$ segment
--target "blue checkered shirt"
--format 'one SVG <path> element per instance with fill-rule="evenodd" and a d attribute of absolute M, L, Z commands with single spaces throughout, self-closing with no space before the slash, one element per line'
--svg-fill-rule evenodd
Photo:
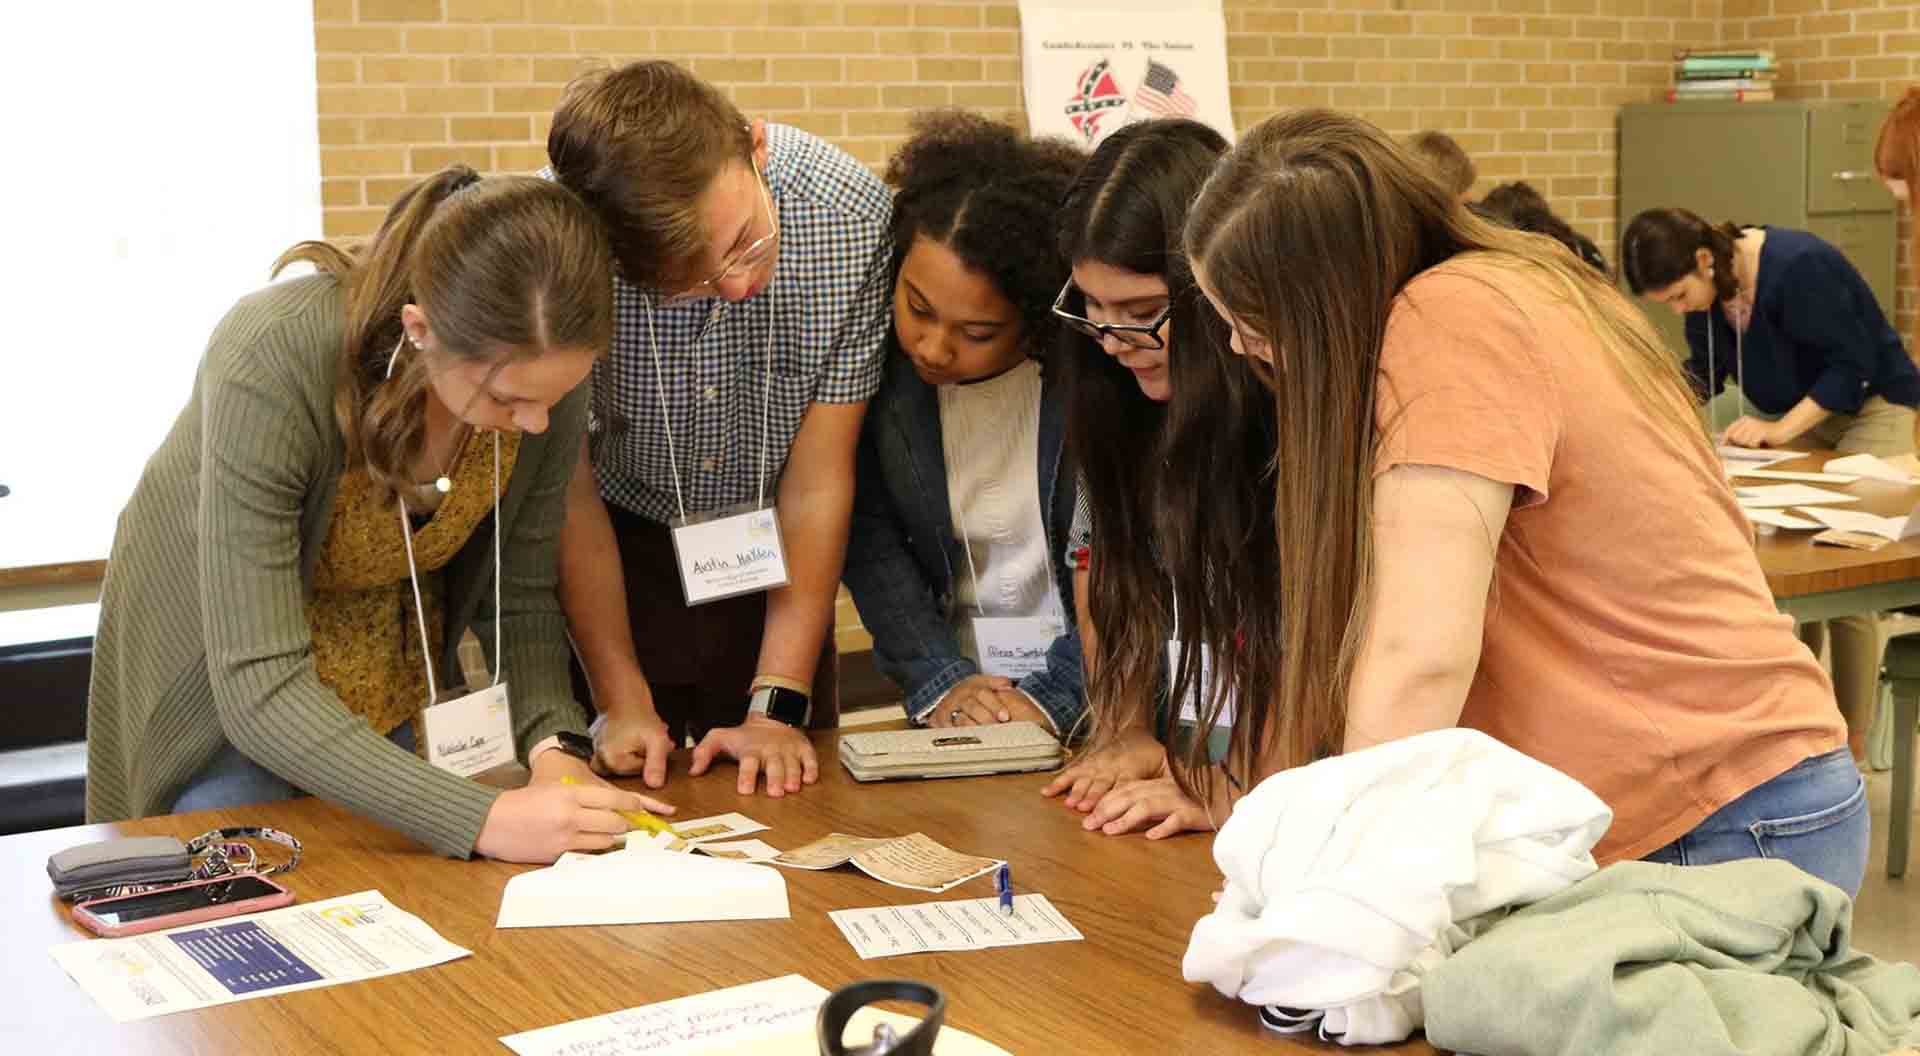
<path fill-rule="evenodd" d="M 812 402 L 853 403 L 869 400 L 881 383 L 889 290 L 891 198 L 883 183 L 845 152 L 799 129 L 769 123 L 765 177 L 780 220 L 780 241 L 774 278 L 762 293 L 740 304 L 713 298 L 673 307 L 652 306 L 649 294 L 618 278 L 615 284 L 616 329 L 610 354 L 594 367 L 594 470 L 602 496 L 636 514 L 665 524 L 678 514 L 667 422 L 687 512 L 698 514 L 756 499 L 764 443 L 767 448 L 765 494 L 770 503 L 804 413 Z M 661 366 L 657 371 L 648 328 L 650 310 Z M 770 397 L 766 367 L 770 332 L 772 367 Z"/>

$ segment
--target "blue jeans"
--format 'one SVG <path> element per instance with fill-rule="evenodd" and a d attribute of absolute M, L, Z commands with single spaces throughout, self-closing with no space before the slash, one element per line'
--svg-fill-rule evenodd
<path fill-rule="evenodd" d="M 1865 876 L 1870 836 L 1870 822 L 1865 783 L 1847 748 L 1807 759 L 1728 804 L 1679 839 L 1645 857 L 1645 861 L 1681 865 L 1702 865 L 1754 857 L 1782 859 L 1856 897 Z"/>
<path fill-rule="evenodd" d="M 173 803 L 170 814 L 226 808 L 293 798 L 307 794 L 247 757 L 228 742 L 207 766 L 188 783 Z M 404 722 L 387 736 L 390 741 L 410 752 L 415 750 L 414 723 Z"/>

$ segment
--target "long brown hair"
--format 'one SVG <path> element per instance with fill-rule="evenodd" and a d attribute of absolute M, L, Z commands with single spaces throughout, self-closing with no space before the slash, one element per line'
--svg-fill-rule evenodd
<path fill-rule="evenodd" d="M 748 163 L 755 147 L 745 117 L 723 93 L 684 68 L 662 59 L 588 71 L 570 83 L 555 113 L 546 147 L 556 177 L 585 201 L 605 222 L 623 277 L 634 284 L 655 289 L 675 288 L 706 277 L 693 274 L 709 237 L 698 211 L 699 199 L 729 162 Z"/>
<path fill-rule="evenodd" d="M 1658 208 L 1643 211 L 1632 219 L 1622 237 L 1620 258 L 1622 274 L 1635 296 L 1663 289 L 1695 272 L 1699 266 L 1697 251 L 1707 249 L 1713 262 L 1712 280 L 1717 301 L 1731 301 L 1739 294 L 1733 260 L 1737 241 L 1743 236 L 1739 226 L 1732 223 L 1713 224 L 1684 208 Z"/>
<path fill-rule="evenodd" d="M 1079 477 L 1095 534 L 1088 592 L 1088 612 L 1099 631 L 1098 656 L 1089 656 L 1088 700 L 1095 746 L 1138 726 L 1160 688 L 1183 700 L 1199 684 L 1199 653 L 1188 649 L 1178 670 L 1166 671 L 1164 647 L 1176 615 L 1183 628 L 1204 609 L 1232 605 L 1241 595 L 1211 595 L 1205 585 L 1225 573 L 1268 585 L 1275 579 L 1271 554 L 1272 482 L 1266 470 L 1272 451 L 1271 402 L 1254 379 L 1214 350 L 1225 345 L 1227 330 L 1196 287 L 1179 239 L 1190 205 L 1227 144 L 1217 132 L 1198 122 L 1175 119 L 1130 124 L 1106 139 L 1090 158 L 1062 203 L 1058 227 L 1060 249 L 1068 262 L 1091 260 L 1165 280 L 1171 304 L 1167 365 L 1173 398 L 1164 406 L 1143 395 L 1131 373 L 1083 334 L 1064 329 L 1060 356 L 1068 399 L 1066 449 Z M 1272 630 L 1260 620 L 1275 613 L 1270 606 L 1258 612 L 1232 611 L 1204 624 L 1247 621 L 1252 634 Z M 1206 688 L 1208 722 L 1230 683 L 1215 649 L 1214 682 Z M 1207 573 L 1182 579 L 1167 574 L 1176 554 Z M 1162 516 L 1158 511 L 1204 508 L 1206 515 L 1192 519 Z M 1168 471 L 1175 463 L 1208 467 L 1195 475 Z M 1215 420 L 1232 422 L 1232 428 L 1202 428 Z M 1084 312 L 1076 296 L 1067 307 Z"/>
<path fill-rule="evenodd" d="M 1245 687 L 1232 725 L 1230 759 L 1289 767 L 1340 752 L 1345 734 L 1347 696 L 1356 656 L 1371 614 L 1373 564 L 1372 536 L 1378 364 L 1387 323 L 1400 291 L 1419 273 L 1462 254 L 1502 273 L 1496 291 L 1534 306 L 1546 302 L 1573 308 L 1595 334 L 1637 404 L 1670 434 L 1673 445 L 1711 457 L 1682 374 L 1639 310 L 1592 269 L 1540 237 L 1506 229 L 1473 215 L 1386 134 L 1355 117 L 1310 109 L 1273 118 L 1251 131 L 1214 172 L 1186 221 L 1186 245 L 1196 273 L 1223 308 L 1269 344 L 1280 366 L 1268 373 L 1277 422 L 1275 538 L 1282 591 L 1249 602 L 1278 608 L 1279 641 L 1246 640 L 1235 658 Z M 1235 628 L 1187 618 L 1183 607 L 1180 634 L 1185 649 L 1232 644 Z M 1197 761 L 1191 754 L 1174 770 L 1183 787 L 1191 787 Z M 1245 590 L 1236 576 L 1214 580 L 1216 591 Z M 1182 553 L 1173 552 L 1176 582 L 1203 570 L 1181 570 Z M 1175 464 L 1170 472 L 1204 474 L 1209 467 Z"/>
<path fill-rule="evenodd" d="M 1908 206 L 1916 205 L 1915 195 L 1920 195 L 1920 87 L 1911 87 L 1892 107 L 1878 132 L 1874 150 L 1875 170 L 1882 180 L 1905 180 L 1909 191 Z M 1909 217 L 1912 232 L 1908 255 L 1909 274 L 1920 274 L 1920 221 Z M 1916 328 L 1915 349 L 1920 351 L 1920 328 Z"/>
<path fill-rule="evenodd" d="M 429 380 L 427 357 L 410 348 L 401 353 L 391 379 L 386 368 L 402 338 L 401 307 L 412 302 L 425 310 L 441 356 L 502 366 L 509 354 L 583 348 L 605 353 L 613 329 L 609 248 L 602 225 L 574 195 L 551 181 L 517 175 L 482 179 L 470 168 L 455 165 L 409 188 L 394 202 L 374 237 L 362 246 L 344 247 L 321 241 L 298 242 L 274 262 L 273 274 L 298 261 L 336 277 L 344 292 L 345 332 L 336 371 L 335 416 L 344 441 L 346 466 L 366 466 L 376 486 L 389 493 L 408 483 L 407 468 L 423 448 Z"/>

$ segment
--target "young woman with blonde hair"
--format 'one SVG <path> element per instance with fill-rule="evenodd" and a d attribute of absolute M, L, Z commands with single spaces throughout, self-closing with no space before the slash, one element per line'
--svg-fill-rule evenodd
<path fill-rule="evenodd" d="M 567 681 L 567 643 L 556 590 L 556 548 L 569 480 L 585 429 L 588 370 L 609 344 L 613 322 L 607 237 L 591 211 L 560 185 L 526 176 L 489 178 L 456 166 L 418 183 L 395 202 L 375 237 L 357 252 L 314 241 L 289 249 L 275 268 L 306 261 L 318 271 L 245 296 L 214 330 L 187 405 L 147 467 L 119 522 L 104 589 L 89 701 L 87 811 L 90 822 L 230 807 L 309 792 L 404 832 L 442 854 L 550 862 L 565 850 L 606 848 L 628 825 L 615 810 L 671 807 L 606 785 L 562 745 L 585 726 Z M 531 785 L 503 793 L 415 755 L 415 721 L 457 681 L 453 644 L 472 625 L 509 692 L 496 737 L 532 769 Z"/>
<path fill-rule="evenodd" d="M 1228 761 L 1245 781 L 1323 757 L 1454 725 L 1474 726 L 1584 782 L 1616 815 L 1597 857 L 1698 863 L 1763 855 L 1786 858 L 1852 892 L 1864 876 L 1869 815 L 1827 679 L 1772 603 L 1739 512 L 1680 371 L 1637 309 L 1590 268 L 1545 241 L 1477 219 L 1376 127 L 1330 111 L 1300 111 L 1254 128 L 1211 176 L 1186 223 L 1186 244 L 1198 284 L 1233 330 L 1231 345 L 1270 386 L 1277 414 L 1275 542 L 1284 590 L 1245 598 L 1278 611 L 1278 635 L 1245 638 L 1202 594 L 1243 590 L 1233 575 L 1208 578 L 1178 551 L 1169 554 L 1184 648 L 1211 647 L 1217 671 L 1241 690 Z M 1201 794 L 1217 797 L 1218 782 L 1190 754 L 1177 772 Z M 1175 522 L 1204 522 L 1205 504 L 1189 502 L 1164 511 Z M 1171 473 L 1202 475 L 1206 466 L 1174 464 Z M 1232 424 L 1194 419 L 1201 431 Z"/>

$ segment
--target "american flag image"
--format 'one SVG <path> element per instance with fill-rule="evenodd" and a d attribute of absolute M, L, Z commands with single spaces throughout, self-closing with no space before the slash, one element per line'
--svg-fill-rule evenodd
<path fill-rule="evenodd" d="M 1142 82 L 1135 94 L 1133 102 L 1136 107 L 1160 117 L 1191 117 L 1197 112 L 1197 102 L 1181 89 L 1179 75 L 1172 68 L 1153 59 L 1150 59 Z"/>

